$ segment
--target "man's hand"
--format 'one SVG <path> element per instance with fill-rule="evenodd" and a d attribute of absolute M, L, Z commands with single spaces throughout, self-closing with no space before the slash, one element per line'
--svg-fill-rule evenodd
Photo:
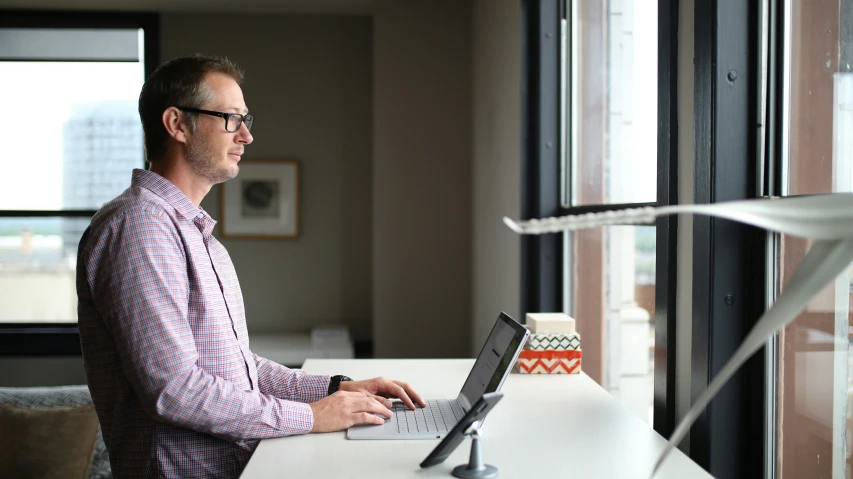
<path fill-rule="evenodd" d="M 331 432 L 344 430 L 353 425 L 360 424 L 376 424 L 380 425 L 384 423 L 384 419 L 374 414 L 380 414 L 388 418 L 392 417 L 392 412 L 372 394 L 356 392 L 339 391 L 321 400 L 310 404 L 314 418 L 314 424 L 311 432 Z"/>
<path fill-rule="evenodd" d="M 391 380 L 381 377 L 372 379 L 359 381 L 346 381 L 340 383 L 340 390 L 345 391 L 360 392 L 372 395 L 379 401 L 383 402 L 387 407 L 391 407 L 391 402 L 385 398 L 393 397 L 398 398 L 410 409 L 415 410 L 415 403 L 423 407 L 427 405 L 419 394 L 407 383 L 402 381 Z"/>

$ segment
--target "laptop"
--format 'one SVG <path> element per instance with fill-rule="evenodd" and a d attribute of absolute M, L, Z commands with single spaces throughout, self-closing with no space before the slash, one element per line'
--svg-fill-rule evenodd
<path fill-rule="evenodd" d="M 397 440 L 408 439 L 430 439 L 443 438 L 481 397 L 486 393 L 492 393 L 500 389 L 520 353 L 530 331 L 502 311 L 497 319 L 464 384 L 456 399 L 426 400 L 427 406 L 409 410 L 401 401 L 395 401 L 392 408 L 393 416 L 382 425 L 363 425 L 350 427 L 346 434 L 347 439 Z"/>

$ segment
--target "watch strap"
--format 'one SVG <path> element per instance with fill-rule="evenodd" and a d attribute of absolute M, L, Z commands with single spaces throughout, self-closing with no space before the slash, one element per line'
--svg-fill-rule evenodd
<path fill-rule="evenodd" d="M 332 395 L 340 389 L 340 383 L 346 381 L 352 381 L 352 378 L 344 375 L 336 375 L 332 376 L 329 384 L 328 391 L 327 395 Z"/>

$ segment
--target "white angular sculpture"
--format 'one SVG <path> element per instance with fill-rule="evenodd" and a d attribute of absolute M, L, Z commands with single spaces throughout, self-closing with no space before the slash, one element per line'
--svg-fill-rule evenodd
<path fill-rule="evenodd" d="M 504 222 L 514 231 L 520 234 L 540 234 L 610 225 L 639 224 L 652 223 L 657 217 L 682 213 L 699 214 L 736 221 L 776 232 L 816 240 L 771 308 L 764 313 L 734 354 L 694 403 L 673 433 L 650 474 L 655 474 L 669 453 L 684 437 L 700 414 L 729 378 L 776 332 L 792 321 L 821 289 L 846 269 L 853 260 L 853 194 L 844 193 L 798 197 L 748 200 L 698 205 L 680 205 L 660 207 L 649 207 L 602 213 L 578 215 L 517 222 L 505 217 Z"/>

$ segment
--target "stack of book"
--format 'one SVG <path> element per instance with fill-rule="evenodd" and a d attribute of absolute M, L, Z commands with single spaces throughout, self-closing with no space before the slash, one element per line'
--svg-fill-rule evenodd
<path fill-rule="evenodd" d="M 564 313 L 527 313 L 526 318 L 526 326 L 532 331 L 515 365 L 515 371 L 522 374 L 580 374 L 582 353 L 580 342 L 580 336 L 575 329 L 575 320 Z"/>

